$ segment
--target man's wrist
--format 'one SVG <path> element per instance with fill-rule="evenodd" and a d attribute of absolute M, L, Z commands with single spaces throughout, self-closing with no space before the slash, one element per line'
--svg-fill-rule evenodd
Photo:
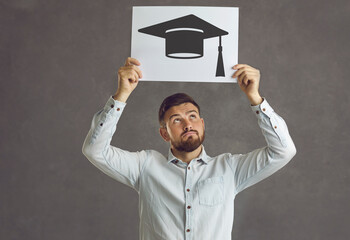
<path fill-rule="evenodd" d="M 247 95 L 248 98 L 252 106 L 255 106 L 261 104 L 263 102 L 263 98 L 261 97 L 259 93 L 252 95 Z"/>
<path fill-rule="evenodd" d="M 114 93 L 116 94 L 112 96 L 113 99 L 118 101 L 126 103 L 127 100 L 130 94 L 121 92 L 116 91 L 118 92 Z"/>

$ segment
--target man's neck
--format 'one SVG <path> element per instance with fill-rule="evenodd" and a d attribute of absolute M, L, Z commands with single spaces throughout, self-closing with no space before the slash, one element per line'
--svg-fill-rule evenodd
<path fill-rule="evenodd" d="M 179 159 L 183 161 L 183 162 L 190 163 L 191 160 L 198 157 L 201 153 L 202 149 L 202 145 L 198 147 L 198 148 L 191 152 L 184 152 L 176 150 L 174 147 L 171 147 L 171 150 L 174 156 Z"/>

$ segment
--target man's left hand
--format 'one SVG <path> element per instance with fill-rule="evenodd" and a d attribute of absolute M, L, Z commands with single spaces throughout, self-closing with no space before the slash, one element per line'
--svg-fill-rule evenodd
<path fill-rule="evenodd" d="M 259 93 L 260 71 L 246 64 L 237 64 L 233 67 L 233 69 L 237 70 L 233 75 L 232 77 L 235 78 L 237 77 L 237 81 L 241 89 L 247 96 L 252 105 L 256 105 L 260 104 L 263 100 Z"/>

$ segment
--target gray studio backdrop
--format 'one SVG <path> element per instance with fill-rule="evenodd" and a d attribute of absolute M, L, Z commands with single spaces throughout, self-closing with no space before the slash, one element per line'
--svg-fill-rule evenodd
<path fill-rule="evenodd" d="M 349 105 L 349 44 L 350 1 L 291 0 L 217 1 L 129 1 L 106 0 L 102 1 L 2 0 L 0 4 L 0 66 L 1 70 L 0 83 L 0 239 L 9 240 L 117 239 L 130 240 L 138 239 L 138 196 L 136 192 L 103 174 L 86 159 L 81 150 L 84 139 L 89 130 L 93 114 L 103 107 L 108 98 L 117 89 L 116 72 L 130 53 L 132 6 L 153 5 L 224 6 L 240 8 L 239 62 L 249 64 L 261 70 L 261 93 L 286 121 L 298 151 L 293 160 L 276 174 L 239 194 L 236 199 L 233 239 L 286 240 L 336 240 L 350 239 L 350 222 Z M 193 96 L 202 107 L 207 131 L 205 145 L 208 154 L 212 156 L 225 152 L 244 153 L 265 145 L 265 143 L 247 99 L 236 84 L 141 82 L 129 100 L 111 144 L 127 150 L 155 149 L 167 155 L 168 147 L 158 134 L 157 110 L 164 97 L 176 92 L 186 92 Z"/>

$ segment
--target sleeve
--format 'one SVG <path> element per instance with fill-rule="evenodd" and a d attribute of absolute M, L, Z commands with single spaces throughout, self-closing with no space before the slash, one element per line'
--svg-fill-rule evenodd
<path fill-rule="evenodd" d="M 286 123 L 272 108 L 264 98 L 263 102 L 259 105 L 251 107 L 258 120 L 258 124 L 263 134 L 267 144 L 267 146 L 253 151 L 246 154 L 234 154 L 236 155 L 229 154 L 226 159 L 232 170 L 234 175 L 236 191 L 234 192 L 237 193 L 268 177 L 284 166 L 293 158 L 296 153 L 296 148 L 290 136 Z"/>
<path fill-rule="evenodd" d="M 86 137 L 82 147 L 82 152 L 93 165 L 112 178 L 138 191 L 140 175 L 147 159 L 148 152 L 143 150 L 139 152 L 129 152 L 110 145 L 112 137 L 116 130 L 116 126 L 126 104 L 115 100 L 114 100 L 111 95 L 103 109 L 94 114 L 91 125 L 91 127 Z"/>

